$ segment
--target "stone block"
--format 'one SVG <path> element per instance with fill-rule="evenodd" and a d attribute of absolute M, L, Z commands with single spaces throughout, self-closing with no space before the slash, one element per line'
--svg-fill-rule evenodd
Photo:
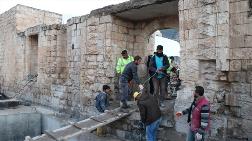
<path fill-rule="evenodd" d="M 230 13 L 240 13 L 249 11 L 249 7 L 248 3 L 249 5 L 248 1 L 240 1 L 236 2 L 230 3 L 229 7 L 230 9 Z"/>
<path fill-rule="evenodd" d="M 252 59 L 250 60 L 241 60 L 242 68 L 242 70 L 247 71 L 252 71 Z"/>
<path fill-rule="evenodd" d="M 250 94 L 252 97 L 252 71 L 248 71 L 250 72 L 247 72 L 247 81 L 246 82 L 251 84 L 251 94 Z"/>
<path fill-rule="evenodd" d="M 179 10 L 184 10 L 184 1 L 182 0 L 183 1 L 179 1 L 178 6 Z"/>
<path fill-rule="evenodd" d="M 216 41 L 216 47 L 228 47 L 229 45 L 229 36 L 217 36 Z"/>
<path fill-rule="evenodd" d="M 215 36 L 217 35 L 216 31 L 216 27 L 214 26 L 204 26 L 198 29 L 199 34 L 199 38 L 216 37 Z"/>
<path fill-rule="evenodd" d="M 118 31 L 119 33 L 128 34 L 129 32 L 128 28 L 127 27 L 119 26 Z"/>
<path fill-rule="evenodd" d="M 112 39 L 112 32 L 111 31 L 107 31 L 105 34 L 106 39 Z"/>
<path fill-rule="evenodd" d="M 192 8 L 194 9 L 189 9 L 189 17 L 192 19 L 198 19 L 199 15 L 200 16 L 199 12 L 199 8 Z"/>
<path fill-rule="evenodd" d="M 232 116 L 237 117 L 241 117 L 241 107 L 230 107 L 229 111 Z"/>
<path fill-rule="evenodd" d="M 246 16 L 244 14 L 240 13 L 234 13 L 230 14 L 230 24 L 233 25 L 237 25 L 245 23 L 244 22 L 244 17 L 242 16 Z"/>
<path fill-rule="evenodd" d="M 245 36 L 245 45 L 243 46 L 248 47 L 252 47 L 252 36 Z"/>
<path fill-rule="evenodd" d="M 104 60 L 104 59 L 103 55 L 98 55 L 97 58 L 98 63 L 99 62 L 103 62 Z"/>
<path fill-rule="evenodd" d="M 183 21 L 183 28 L 184 30 L 189 29 L 193 29 L 197 28 L 198 25 L 196 20 L 194 20 L 190 19 L 190 20 Z"/>
<path fill-rule="evenodd" d="M 252 110 L 251 105 L 252 107 L 252 101 L 251 103 L 252 99 L 250 96 L 246 96 L 244 101 L 241 101 L 241 117 L 245 119 L 252 120 Z"/>
<path fill-rule="evenodd" d="M 86 26 L 86 22 L 88 18 L 88 15 L 83 15 L 85 16 L 81 16 L 80 19 L 81 23 L 85 23 L 85 27 Z"/>
<path fill-rule="evenodd" d="M 216 59 L 216 49 L 212 47 L 209 47 L 199 46 L 195 52 L 196 53 L 196 57 L 197 59 L 206 60 Z"/>
<path fill-rule="evenodd" d="M 230 94 L 226 94 L 225 97 L 225 105 L 228 106 L 232 106 L 239 107 L 240 106 L 239 97 L 240 99 L 239 95 Z"/>
<path fill-rule="evenodd" d="M 239 82 L 241 83 L 231 83 L 231 88 L 230 86 L 231 90 L 231 94 L 238 95 L 248 95 L 246 96 L 250 95 L 251 89 L 250 87 L 252 86 L 248 83 L 243 83 Z"/>
<path fill-rule="evenodd" d="M 245 47 L 245 41 L 244 36 L 230 36 L 230 48 L 234 48 Z"/>
<path fill-rule="evenodd" d="M 87 26 L 87 33 L 97 33 L 98 27 L 99 26 Z"/>
<path fill-rule="evenodd" d="M 230 71 L 241 71 L 241 63 L 242 65 L 241 61 L 242 60 L 230 60 Z"/>
<path fill-rule="evenodd" d="M 106 31 L 106 24 L 99 24 L 98 27 L 98 32 L 101 33 L 105 33 Z"/>
<path fill-rule="evenodd" d="M 209 15 L 198 18 L 198 24 L 202 25 L 203 26 L 207 26 L 205 25 L 210 26 L 215 26 L 216 25 L 216 21 L 217 17 L 216 19 L 216 14 L 212 14 L 210 15 Z"/>
<path fill-rule="evenodd" d="M 192 29 L 188 30 L 188 39 L 192 39 L 190 40 L 194 39 L 197 39 L 198 37 L 198 33 L 197 29 Z"/>
<path fill-rule="evenodd" d="M 197 4 L 198 1 L 196 0 L 184 0 L 183 8 L 186 9 L 191 9 L 197 7 L 198 2 Z"/>
<path fill-rule="evenodd" d="M 247 28 L 246 30 L 246 25 L 234 25 L 230 27 L 230 35 L 233 36 L 244 36 L 244 35 L 247 31 L 246 32 Z"/>
<path fill-rule="evenodd" d="M 228 24 L 229 22 L 229 13 L 227 12 L 223 12 L 225 13 L 217 13 L 217 24 Z"/>
<path fill-rule="evenodd" d="M 246 83 L 247 77 L 246 72 L 229 72 L 228 75 L 228 81 L 231 82 L 239 82 Z"/>
<path fill-rule="evenodd" d="M 229 69 L 229 61 L 226 59 L 229 59 L 229 49 L 227 48 L 216 48 L 216 57 L 217 55 L 216 64 L 216 69 L 222 71 L 228 71 Z"/>
<path fill-rule="evenodd" d="M 137 36 L 136 37 L 136 42 L 140 42 L 140 43 L 145 41 L 144 37 L 139 35 Z"/>
<path fill-rule="evenodd" d="M 107 16 L 102 16 L 100 17 L 100 21 L 98 22 L 103 23 L 112 23 L 112 19 L 113 20 L 111 15 L 105 15 Z"/>
<path fill-rule="evenodd" d="M 93 17 L 89 17 L 87 20 L 87 26 L 95 26 L 99 25 L 99 18 L 92 16 Z"/>
<path fill-rule="evenodd" d="M 97 39 L 98 35 L 98 33 L 88 33 L 87 36 L 87 40 L 93 40 Z"/>
<path fill-rule="evenodd" d="M 234 48 L 236 49 L 230 49 L 230 59 L 252 59 L 252 48 L 238 48 L 240 49 Z"/>
<path fill-rule="evenodd" d="M 230 137 L 240 139 L 244 138 L 245 139 L 247 137 L 243 130 L 242 125 L 242 120 L 238 118 L 228 118 L 227 123 L 227 133 Z"/>
<path fill-rule="evenodd" d="M 229 10 L 229 0 L 217 0 L 216 3 L 217 1 L 217 6 L 218 12 L 228 12 Z"/>
<path fill-rule="evenodd" d="M 213 5 L 216 1 L 217 0 L 198 0 L 198 5 L 199 7 L 209 5 Z"/>
<path fill-rule="evenodd" d="M 93 62 L 97 61 L 96 60 L 97 55 L 89 55 L 87 56 L 86 57 L 86 61 Z"/>
<path fill-rule="evenodd" d="M 217 11 L 217 7 L 214 5 L 205 5 L 207 6 L 201 7 L 199 9 L 199 14 L 200 12 L 202 16 L 205 16 L 215 14 Z"/>
<path fill-rule="evenodd" d="M 251 138 L 252 130 L 252 121 L 247 119 L 243 119 L 242 122 L 242 126 L 245 131 L 249 133 L 248 134 L 250 135 Z M 249 138 L 249 140 L 250 140 L 250 139 Z"/>
<path fill-rule="evenodd" d="M 111 83 L 111 79 L 107 77 L 97 77 L 96 82 L 104 84 L 107 84 Z"/>
<path fill-rule="evenodd" d="M 229 24 L 219 24 L 221 25 L 217 25 L 217 35 L 220 36 L 229 36 Z"/>

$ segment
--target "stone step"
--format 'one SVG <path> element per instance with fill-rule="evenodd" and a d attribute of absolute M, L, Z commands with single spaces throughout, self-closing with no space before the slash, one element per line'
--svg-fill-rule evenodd
<path fill-rule="evenodd" d="M 21 101 L 14 99 L 7 99 L 5 100 L 0 100 L 0 110 L 6 108 L 12 108 L 17 106 L 21 104 Z"/>

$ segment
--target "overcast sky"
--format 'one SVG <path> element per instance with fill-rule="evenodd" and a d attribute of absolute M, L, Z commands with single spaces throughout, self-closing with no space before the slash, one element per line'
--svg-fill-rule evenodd
<path fill-rule="evenodd" d="M 127 1 L 129 0 L 0 0 L 0 13 L 2 13 L 8 10 L 18 4 L 20 4 L 32 7 L 39 9 L 46 10 L 53 12 L 55 12 L 63 15 L 63 21 L 66 22 L 66 20 L 72 17 L 84 15 L 88 14 L 93 10 L 104 7 L 105 6 L 113 4 L 116 4 Z"/>

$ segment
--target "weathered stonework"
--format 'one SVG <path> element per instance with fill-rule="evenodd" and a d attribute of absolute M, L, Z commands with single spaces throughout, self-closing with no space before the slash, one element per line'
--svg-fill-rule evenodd
<path fill-rule="evenodd" d="M 89 116 L 97 113 L 94 104 L 95 94 L 100 91 L 103 84 L 109 84 L 117 93 L 117 77 L 115 73 L 115 65 L 122 49 L 127 49 L 130 55 L 138 55 L 145 57 L 153 52 L 151 45 L 153 40 L 149 37 L 157 30 L 168 28 L 179 29 L 181 49 L 181 69 L 180 74 L 183 84 L 183 89 L 179 91 L 174 110 L 181 110 L 190 105 L 193 87 L 198 84 L 204 86 L 206 95 L 211 103 L 212 120 L 211 133 L 208 139 L 217 140 L 229 140 L 233 139 L 242 140 L 251 139 L 252 129 L 251 131 L 252 119 L 251 111 L 252 101 L 252 17 L 248 16 L 251 10 L 251 1 L 247 0 L 147 0 L 143 1 L 133 0 L 121 4 L 107 7 L 92 11 L 90 14 L 69 19 L 66 25 L 61 24 L 61 15 L 24 6 L 19 5 L 0 15 L 0 90 L 10 96 L 18 93 L 18 98 L 38 104 L 47 106 L 62 112 L 69 113 L 75 116 Z M 185 118 L 176 121 L 176 132 L 186 132 Z M 140 72 L 141 80 L 145 80 L 147 72 Z M 145 70 L 145 66 L 141 65 L 138 70 Z M 31 78 L 35 80 L 28 83 Z"/>

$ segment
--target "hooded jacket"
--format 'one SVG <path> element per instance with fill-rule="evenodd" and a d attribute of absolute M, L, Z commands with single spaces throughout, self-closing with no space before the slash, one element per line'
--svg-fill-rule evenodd
<path fill-rule="evenodd" d="M 161 113 L 158 103 L 157 99 L 153 96 L 149 94 L 142 94 L 137 102 L 137 104 L 139 108 L 141 119 L 141 120 L 145 125 L 149 125 L 157 120 L 161 117 Z"/>

